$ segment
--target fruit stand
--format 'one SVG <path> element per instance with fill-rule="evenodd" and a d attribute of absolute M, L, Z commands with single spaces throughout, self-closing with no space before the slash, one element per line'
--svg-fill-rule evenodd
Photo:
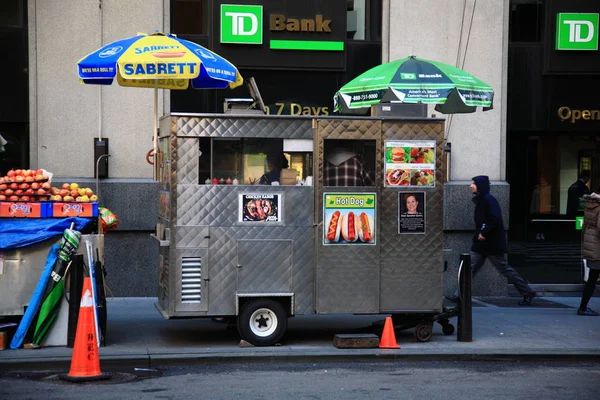
<path fill-rule="evenodd" d="M 0 233 L 0 282 L 0 318 L 23 316 L 30 305 L 37 285 L 43 280 L 43 272 L 52 247 L 58 243 L 65 231 L 71 229 L 82 235 L 81 245 L 75 251 L 86 254 L 86 244 L 93 243 L 93 257 L 88 256 L 84 263 L 89 266 L 89 260 L 103 262 L 103 237 L 99 219 L 100 209 L 97 202 L 98 198 L 90 188 L 81 187 L 76 183 L 66 183 L 58 187 L 52 187 L 52 173 L 45 170 L 16 169 L 8 171 L 5 176 L 0 176 Z M 64 270 L 59 276 L 53 273 L 48 282 L 52 280 L 61 284 L 66 273 Z M 66 331 L 66 319 L 64 315 L 54 327 L 61 325 L 62 330 Z M 62 337 L 56 345 L 66 341 L 66 334 Z M 59 304 L 61 309 L 66 304 Z"/>

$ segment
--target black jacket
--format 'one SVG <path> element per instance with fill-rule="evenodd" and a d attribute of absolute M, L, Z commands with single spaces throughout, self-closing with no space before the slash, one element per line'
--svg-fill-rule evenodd
<path fill-rule="evenodd" d="M 578 214 L 581 215 L 583 214 L 579 212 L 580 197 L 582 199 L 584 195 L 590 194 L 590 190 L 582 179 L 579 179 L 571 185 L 568 189 L 567 208 L 567 216 L 570 218 L 575 218 Z"/>
<path fill-rule="evenodd" d="M 494 255 L 503 254 L 507 252 L 506 238 L 501 209 L 495 197 L 490 194 L 490 185 L 488 176 L 477 176 L 472 179 L 477 187 L 477 193 L 472 199 L 475 204 L 474 218 L 475 224 L 475 233 L 471 250 L 474 252 L 485 255 Z M 478 240 L 478 234 L 482 234 L 486 239 L 482 241 Z"/>

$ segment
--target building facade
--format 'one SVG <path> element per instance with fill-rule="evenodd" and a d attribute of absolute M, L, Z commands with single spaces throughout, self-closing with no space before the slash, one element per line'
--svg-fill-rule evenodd
<path fill-rule="evenodd" d="M 120 216 L 119 229 L 106 235 L 106 261 L 109 285 L 114 296 L 156 296 L 157 249 L 149 234 L 154 231 L 158 209 L 158 193 L 146 155 L 152 147 L 154 91 L 113 86 L 103 87 L 79 84 L 75 65 L 80 58 L 107 43 L 142 32 L 170 31 L 214 50 L 236 64 L 244 77 L 254 76 L 270 114 L 332 115 L 334 91 L 357 75 L 378 64 L 412 55 L 458 66 L 488 83 L 495 91 L 494 110 L 463 115 L 441 116 L 446 118 L 446 139 L 451 147 L 444 216 L 446 273 L 444 292 L 449 293 L 455 288 L 459 254 L 469 250 L 473 225 L 469 186 L 472 175 L 487 174 L 494 183 L 493 192 L 502 203 L 509 232 L 510 261 L 534 284 L 580 285 L 581 265 L 577 251 L 577 232 L 563 212 L 566 189 L 584 167 L 597 171 L 598 108 L 589 89 L 598 85 L 598 50 L 556 50 L 556 20 L 559 13 L 598 13 L 598 6 L 589 1 L 539 0 L 452 0 L 448 1 L 372 0 L 293 1 L 289 0 L 244 1 L 198 0 L 11 0 L 2 2 L 1 42 L 15 59 L 3 65 L 5 76 L 14 76 L 14 95 L 3 94 L 0 130 L 9 141 L 8 153 L 0 154 L 0 170 L 15 167 L 44 168 L 54 172 L 57 180 L 94 184 L 94 144 L 99 139 L 109 139 L 108 177 L 99 181 L 103 204 Z M 222 112 L 225 98 L 249 96 L 246 87 L 230 91 L 163 91 L 159 96 L 159 112 Z M 245 44 L 222 33 L 223 6 L 262 6 L 262 38 Z M 475 281 L 474 294 L 501 295 L 507 292 L 506 281 L 489 267 Z M 548 253 L 558 245 L 570 255 L 568 263 L 531 255 Z M 285 48 L 288 40 L 302 40 L 310 50 Z M 567 225 L 573 229 L 566 244 L 563 236 Z M 305 26 L 294 24 L 293 19 L 314 21 Z M 590 33 L 581 27 L 579 39 L 587 39 Z M 542 179 L 553 188 L 540 190 Z M 538 197 L 537 203 L 530 200 L 537 189 Z"/>

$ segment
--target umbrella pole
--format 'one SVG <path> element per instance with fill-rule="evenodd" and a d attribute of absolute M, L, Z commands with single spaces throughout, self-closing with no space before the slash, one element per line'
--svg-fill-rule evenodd
<path fill-rule="evenodd" d="M 153 155 L 154 153 L 153 160 L 154 161 L 153 168 L 153 179 L 158 180 L 157 168 L 157 164 L 158 156 L 157 158 L 158 150 L 158 83 L 155 79 L 154 98 L 154 120 L 153 143 Z"/>

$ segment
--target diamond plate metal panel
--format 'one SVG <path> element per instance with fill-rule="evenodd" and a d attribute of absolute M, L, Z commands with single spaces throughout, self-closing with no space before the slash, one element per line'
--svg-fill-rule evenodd
<path fill-rule="evenodd" d="M 238 214 L 240 206 L 239 199 L 239 194 L 278 194 L 283 195 L 282 206 L 283 223 L 287 226 L 303 226 L 312 225 L 313 221 L 313 187 L 297 186 L 234 185 L 187 185 L 179 184 L 177 188 L 178 219 L 176 223 L 180 226 L 200 225 L 207 226 L 222 226 L 249 225 L 238 222 Z"/>
<path fill-rule="evenodd" d="M 198 182 L 200 149 L 199 146 L 199 140 L 196 138 L 190 138 L 186 139 L 182 138 L 177 138 L 177 161 L 178 159 L 176 174 L 178 184 L 197 184 Z"/>
<path fill-rule="evenodd" d="M 294 295 L 296 313 L 305 314 L 313 312 L 313 284 L 314 280 L 313 247 L 313 226 L 279 227 L 254 227 L 210 227 L 211 235 L 209 257 L 209 268 L 210 280 L 209 285 L 210 315 L 226 315 L 235 313 L 236 281 L 236 267 L 239 263 L 237 245 L 238 241 L 248 239 L 272 242 L 279 240 L 291 241 L 292 245 L 291 278 L 291 291 Z M 289 275 L 288 271 L 279 267 L 276 262 L 263 265 L 262 275 L 274 282 L 286 281 Z M 261 286 L 246 285 L 245 290 L 258 292 Z M 259 253 L 261 258 L 268 253 L 268 248 Z"/>
<path fill-rule="evenodd" d="M 376 193 L 379 200 L 378 188 L 374 187 L 366 188 L 323 188 L 324 154 L 324 141 L 331 139 L 363 139 L 376 141 L 376 160 L 382 159 L 381 150 L 381 121 L 368 119 L 356 120 L 325 119 L 317 121 L 317 140 L 318 152 L 316 157 L 315 184 L 319 190 L 315 200 L 315 220 L 319 222 L 314 246 L 317 250 L 316 291 L 316 308 L 318 313 L 376 313 L 379 309 L 379 241 L 374 245 L 324 246 L 322 241 L 323 233 L 323 192 L 361 192 Z M 381 162 L 376 163 L 376 177 L 381 176 Z M 376 184 L 380 184 L 378 177 Z M 376 212 L 379 212 L 379 205 Z"/>
<path fill-rule="evenodd" d="M 441 310 L 442 305 L 443 247 L 443 188 L 442 179 L 444 175 L 442 166 L 444 122 L 439 121 L 410 123 L 385 121 L 382 126 L 384 140 L 436 140 L 436 188 L 415 188 L 409 189 L 383 188 L 381 195 L 381 294 L 380 307 L 382 312 L 409 310 Z M 426 192 L 426 219 L 425 234 L 398 235 L 398 193 L 417 191 Z"/>
<path fill-rule="evenodd" d="M 207 117 L 203 116 L 193 117 L 177 117 L 177 136 L 184 136 L 238 137 L 253 138 L 259 137 L 264 138 L 313 139 L 312 120 L 310 117 L 285 117 L 279 116 L 275 117 L 263 116 L 258 117 L 254 116 L 216 117 Z"/>
<path fill-rule="evenodd" d="M 175 247 L 180 248 L 208 248 L 210 236 L 208 226 L 176 226 L 172 234 L 171 235 L 174 240 Z"/>
<path fill-rule="evenodd" d="M 237 241 L 238 262 L 237 271 L 237 293 L 244 293 L 259 292 L 263 293 L 284 292 L 290 292 L 292 289 L 292 240 L 265 240 L 243 239 Z"/>

